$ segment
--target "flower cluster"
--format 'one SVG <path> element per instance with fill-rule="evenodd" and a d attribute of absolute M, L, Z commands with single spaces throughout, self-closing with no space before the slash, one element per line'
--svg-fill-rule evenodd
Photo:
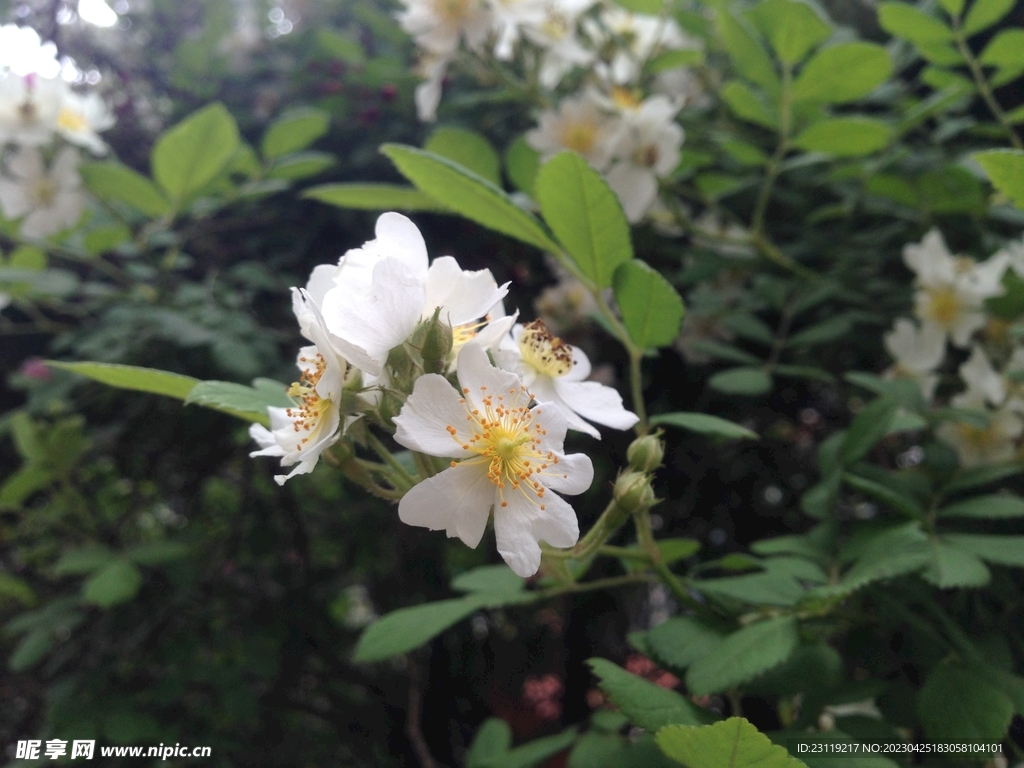
<path fill-rule="evenodd" d="M 251 455 L 277 456 L 292 472 L 275 477 L 279 483 L 312 470 L 325 452 L 341 440 L 349 447 L 345 454 L 360 467 L 355 448 L 380 443 L 367 434 L 372 427 L 391 432 L 398 443 L 414 452 L 420 477 L 403 488 L 392 478 L 391 498 L 400 498 L 399 518 L 406 523 L 444 531 L 474 547 L 480 542 L 492 510 L 498 550 L 516 573 L 528 577 L 540 568 L 541 541 L 556 547 L 573 547 L 579 534 L 575 511 L 558 494 L 579 494 L 591 485 L 594 470 L 587 455 L 563 453 L 567 428 L 600 437 L 593 423 L 627 430 L 637 422 L 614 389 L 587 379 L 591 366 L 584 352 L 559 340 L 538 320 L 520 326 L 503 308 L 508 284 L 499 286 L 489 270 L 466 271 L 450 255 L 429 260 L 424 239 L 412 221 L 397 213 L 384 213 L 376 222 L 375 239 L 345 253 L 337 263 L 315 267 L 305 288 L 293 290 L 293 307 L 302 335 L 312 343 L 299 351 L 300 380 L 289 388 L 293 406 L 269 409 L 271 429 L 254 424 L 250 434 L 261 447 Z"/>
<path fill-rule="evenodd" d="M 952 447 L 965 467 L 1012 459 L 1017 453 L 1019 439 L 1024 431 L 1024 376 L 1024 346 L 1017 344 L 1008 324 L 992 313 L 985 302 L 1004 294 L 1004 276 L 1008 270 L 1024 277 L 1024 242 L 1014 243 L 982 262 L 951 254 L 941 234 L 933 228 L 919 244 L 908 244 L 904 250 L 904 262 L 915 274 L 914 312 L 917 319 L 899 318 L 883 341 L 896 363 L 885 372 L 887 378 L 904 378 L 917 382 L 927 403 L 934 401 L 949 346 L 971 350 L 967 359 L 958 367 L 959 377 L 965 388 L 948 399 L 950 405 L 975 418 L 945 421 L 936 428 L 937 437 Z"/>
<path fill-rule="evenodd" d="M 702 94 L 692 73 L 679 65 L 653 75 L 647 65 L 663 53 L 699 48 L 700 42 L 686 34 L 674 19 L 632 13 L 612 4 L 589 0 L 403 0 L 405 10 L 399 14 L 400 23 L 414 38 L 422 54 L 421 73 L 426 80 L 417 88 L 416 101 L 421 120 L 433 120 L 441 98 L 443 81 L 449 66 L 462 51 L 497 68 L 519 66 L 527 82 L 536 83 L 542 95 L 537 127 L 527 133 L 527 142 L 545 158 L 567 148 L 581 154 L 605 177 L 618 196 L 630 221 L 638 222 L 655 206 L 660 182 L 677 167 L 684 133 L 674 119 L 684 105 L 699 101 Z M 568 95 L 558 89 L 566 81 L 584 84 Z"/>
<path fill-rule="evenodd" d="M 27 238 L 42 238 L 76 225 L 84 209 L 85 199 L 78 170 L 80 159 L 78 146 L 98 155 L 104 154 L 108 149 L 98 134 L 114 125 L 114 118 L 96 92 L 79 94 L 53 71 L 37 63 L 38 71 L 26 71 L 10 63 L 0 66 L 0 154 L 4 159 L 4 173 L 0 175 L 0 210 L 7 219 L 21 219 L 20 234 Z M 0 41 L 16 42 L 29 54 L 44 49 L 34 31 L 8 25 L 0 29 Z"/>

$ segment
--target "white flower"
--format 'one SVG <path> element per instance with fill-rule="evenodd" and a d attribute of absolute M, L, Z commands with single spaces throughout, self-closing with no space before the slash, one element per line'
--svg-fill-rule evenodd
<path fill-rule="evenodd" d="M 527 132 L 526 136 L 528 144 L 542 154 L 542 160 L 546 160 L 563 150 L 568 149 L 581 155 L 598 171 L 604 171 L 611 161 L 621 124 L 620 118 L 602 111 L 592 99 L 586 95 L 563 99 L 556 110 L 546 110 L 540 114 L 538 127 Z"/>
<path fill-rule="evenodd" d="M 1000 406 L 1006 398 L 1006 389 L 1003 378 L 992 366 L 987 356 L 980 346 L 974 345 L 970 358 L 959 367 L 960 376 L 967 386 L 968 400 L 972 402 L 979 400 L 985 401 L 994 406 Z"/>
<path fill-rule="evenodd" d="M 322 453 L 336 442 L 342 434 L 339 404 L 347 366 L 346 361 L 335 353 L 320 322 L 312 322 L 306 329 L 316 344 L 301 348 L 297 362 L 301 375 L 300 380 L 292 385 L 288 393 L 297 403 L 289 408 L 268 407 L 271 430 L 254 423 L 250 428 L 250 435 L 260 446 L 261 450 L 251 452 L 250 456 L 279 456 L 283 467 L 297 465 L 288 475 L 275 475 L 276 482 L 281 485 L 295 475 L 309 473 L 314 469 Z"/>
<path fill-rule="evenodd" d="M 919 244 L 910 244 L 904 247 L 903 258 L 908 267 L 916 273 L 918 290 L 915 296 L 915 313 L 926 324 L 934 324 L 950 335 L 954 344 L 961 347 L 968 346 L 971 336 L 985 324 L 986 318 L 983 309 L 984 299 L 1002 294 L 1001 280 L 1009 258 L 1004 254 L 997 254 L 981 264 L 968 258 L 951 256 L 939 230 L 931 229 Z"/>
<path fill-rule="evenodd" d="M 984 395 L 980 392 L 970 390 L 951 399 L 952 404 L 959 408 L 983 411 L 990 418 L 986 427 L 980 427 L 968 422 L 944 422 L 935 429 L 936 436 L 955 450 L 963 467 L 968 468 L 1011 460 L 1016 456 L 1016 442 L 1024 430 L 1024 421 L 1006 406 L 995 410 L 986 408 Z"/>
<path fill-rule="evenodd" d="M 587 490 L 593 479 L 592 461 L 583 454 L 564 455 L 563 443 L 567 426 L 563 411 L 548 402 L 529 408 L 530 396 L 517 375 L 492 367 L 480 345 L 468 343 L 459 354 L 458 375 L 461 394 L 441 375 L 429 374 L 417 379 L 414 390 L 396 419 L 396 441 L 412 450 L 453 459 L 450 468 L 416 485 L 400 500 L 399 517 L 405 523 L 445 532 L 476 548 L 484 532 L 492 507 L 498 551 L 516 574 L 527 578 L 539 569 L 541 557 L 540 540 L 554 547 L 571 547 L 577 542 L 579 531 L 575 511 L 556 493 L 577 494 Z"/>
<path fill-rule="evenodd" d="M 935 369 L 940 365 L 945 355 L 946 336 L 944 331 L 936 325 L 928 324 L 919 327 L 909 319 L 901 318 L 896 320 L 893 330 L 884 336 L 884 346 L 897 363 L 884 374 L 888 378 L 908 378 L 917 381 L 926 400 L 931 402 L 938 379 Z"/>
<path fill-rule="evenodd" d="M 35 74 L 48 78 L 55 78 L 60 72 L 61 66 L 56 57 L 57 51 L 53 42 L 42 43 L 38 33 L 30 27 L 21 27 L 12 24 L 0 25 L 0 77 L 7 68 L 14 74 L 20 76 Z"/>
<path fill-rule="evenodd" d="M 11 296 L 5 293 L 0 292 L 0 311 L 1 311 L 11 304 Z"/>
<path fill-rule="evenodd" d="M 686 35 L 674 19 L 632 13 L 616 6 L 608 6 L 601 10 L 600 23 L 587 24 L 587 31 L 597 49 L 603 49 L 610 43 L 616 43 L 615 50 L 609 61 L 597 63 L 595 73 L 604 80 L 620 85 L 635 84 L 639 81 L 644 64 L 659 50 L 670 50 L 700 48 L 700 41 Z"/>
<path fill-rule="evenodd" d="M 40 78 L 34 74 L 25 77 L 9 76 L 0 81 L 0 144 L 6 141 L 26 147 L 36 147 L 46 145 L 51 141 L 56 125 L 57 118 L 67 87 L 62 80 Z"/>
<path fill-rule="evenodd" d="M 424 81 L 416 86 L 414 97 L 418 117 L 422 122 L 433 122 L 436 118 L 436 112 L 441 100 L 443 82 L 450 60 L 449 56 L 438 56 L 428 52 L 421 56 L 417 69 Z"/>
<path fill-rule="evenodd" d="M 98 155 L 107 153 L 107 147 L 97 133 L 106 130 L 114 125 L 115 119 L 100 96 L 94 92 L 82 96 L 67 89 L 56 118 L 56 131 L 70 142 L 86 148 Z"/>
<path fill-rule="evenodd" d="M 1018 277 L 1024 278 L 1024 237 L 1020 240 L 1012 241 L 994 255 L 1005 257 L 1010 268 L 1011 267 Z"/>
<path fill-rule="evenodd" d="M 482 332 L 484 317 L 507 295 L 507 284 L 499 287 L 489 270 L 467 271 L 460 268 L 454 258 L 447 256 L 436 259 L 429 266 L 426 246 L 421 234 L 413 222 L 398 213 L 385 213 L 378 218 L 375 231 L 377 237 L 360 248 L 350 250 L 341 259 L 332 277 L 333 286 L 324 285 L 325 271 L 318 272 L 317 293 L 323 292 L 319 305 L 334 346 L 354 365 L 372 376 L 379 376 L 391 350 L 404 342 L 419 322 L 431 318 L 437 308 L 441 308 L 440 319 L 453 328 L 453 335 L 466 337 Z M 488 343 L 495 344 L 513 320 L 503 319 L 504 325 L 491 330 Z"/>
<path fill-rule="evenodd" d="M 543 15 L 539 23 L 523 24 L 522 33 L 543 51 L 538 71 L 538 80 L 543 87 L 549 90 L 555 89 L 565 74 L 576 66 L 589 66 L 595 59 L 594 53 L 583 46 L 577 34 L 577 24 L 580 16 L 594 5 L 595 0 L 542 0 Z"/>
<path fill-rule="evenodd" d="M 659 178 L 665 177 L 677 167 L 684 136 L 683 128 L 673 121 L 680 108 L 666 97 L 658 95 L 649 97 L 636 108 L 623 113 L 622 125 L 613 151 L 617 159 L 606 174 L 606 179 L 619 198 L 629 222 L 638 222 L 657 199 Z"/>
<path fill-rule="evenodd" d="M 496 355 L 500 366 L 520 375 L 524 384 L 538 401 L 550 401 L 563 410 L 570 428 L 584 432 L 599 439 L 601 434 L 584 419 L 617 429 L 629 429 L 637 423 L 638 417 L 623 407 L 622 398 L 616 390 L 597 382 L 585 381 L 592 371 L 590 363 L 583 350 L 567 344 L 550 333 L 542 320 L 536 320 L 526 325 L 516 325 L 512 332 L 513 343 L 505 345 Z"/>
<path fill-rule="evenodd" d="M 492 29 L 495 34 L 494 57 L 501 61 L 512 60 L 515 46 L 521 38 L 523 27 L 538 27 L 543 24 L 546 17 L 545 0 L 488 0 L 492 16 Z"/>
<path fill-rule="evenodd" d="M 490 14 L 484 0 L 402 0 L 405 9 L 396 15 L 402 28 L 414 38 L 417 46 L 439 56 L 448 57 L 457 52 L 461 39 L 472 50 L 478 50 L 487 38 L 491 21 Z"/>
<path fill-rule="evenodd" d="M 59 151 L 48 173 L 39 149 L 24 147 L 12 153 L 7 164 L 10 176 L 0 176 L 0 208 L 8 219 L 15 219 L 25 216 L 20 229 L 22 236 L 29 238 L 41 238 L 61 231 L 76 224 L 81 216 L 86 201 L 77 170 L 80 155 L 73 148 L 67 147 Z"/>

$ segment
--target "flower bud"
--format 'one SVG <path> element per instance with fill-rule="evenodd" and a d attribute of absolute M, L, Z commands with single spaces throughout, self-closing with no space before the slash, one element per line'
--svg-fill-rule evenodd
<path fill-rule="evenodd" d="M 638 512 L 651 506 L 656 499 L 648 477 L 643 472 L 627 471 L 617 477 L 613 490 L 613 496 L 620 508 L 630 513 Z"/>
<path fill-rule="evenodd" d="M 424 371 L 428 373 L 443 373 L 447 365 L 447 359 L 453 347 L 453 333 L 451 327 L 440 319 L 440 307 L 438 307 L 432 317 L 421 324 L 422 332 L 422 341 L 420 347 L 423 360 Z"/>
<path fill-rule="evenodd" d="M 664 456 L 664 447 L 662 442 L 656 435 L 645 435 L 633 441 L 627 450 L 627 456 L 630 467 L 638 472 L 650 473 L 660 467 Z"/>
<path fill-rule="evenodd" d="M 391 386 L 403 392 L 411 392 L 414 380 L 418 377 L 420 371 L 417 358 L 414 350 L 410 350 L 407 345 L 403 343 L 390 351 L 387 361 L 387 365 L 391 372 Z"/>
<path fill-rule="evenodd" d="M 382 421 L 387 425 L 391 424 L 393 418 L 399 414 L 404 404 L 403 398 L 397 393 L 389 389 L 384 389 L 381 395 L 378 405 L 378 412 Z"/>

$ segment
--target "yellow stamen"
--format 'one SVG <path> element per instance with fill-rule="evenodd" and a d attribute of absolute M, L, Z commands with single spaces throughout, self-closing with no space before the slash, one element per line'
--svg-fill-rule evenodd
<path fill-rule="evenodd" d="M 550 333 L 542 320 L 535 320 L 525 326 L 518 342 L 524 361 L 542 373 L 554 377 L 564 376 L 572 370 L 574 364 L 572 347 Z"/>

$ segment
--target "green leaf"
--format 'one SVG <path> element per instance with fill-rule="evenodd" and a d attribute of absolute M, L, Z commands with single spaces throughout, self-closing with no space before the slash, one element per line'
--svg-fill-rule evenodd
<path fill-rule="evenodd" d="M 765 605 L 788 606 L 795 605 L 804 595 L 805 591 L 793 577 L 780 571 L 764 572 L 731 577 L 707 579 L 691 582 L 693 587 L 711 598 L 724 599 L 728 601 L 737 601 L 750 605 Z"/>
<path fill-rule="evenodd" d="M 512 732 L 507 722 L 499 718 L 493 717 L 484 721 L 478 729 L 471 743 L 466 756 L 466 768 L 481 768 L 491 758 L 496 757 L 508 751 L 512 743 Z"/>
<path fill-rule="evenodd" d="M 599 687 L 633 724 L 652 732 L 665 725 L 676 724 L 700 725 L 708 721 L 714 715 L 699 708 L 683 696 L 673 691 L 660 687 L 645 679 L 634 675 L 605 659 L 593 658 L 586 661 L 599 680 Z"/>
<path fill-rule="evenodd" d="M 850 473 L 844 473 L 842 478 L 850 487 L 879 501 L 893 509 L 913 518 L 920 518 L 924 516 L 924 511 L 920 504 L 912 497 L 901 491 L 876 481 Z"/>
<path fill-rule="evenodd" d="M 689 768 L 806 768 L 805 764 L 790 755 L 784 747 L 774 744 L 748 721 L 740 717 L 732 717 L 718 723 L 702 727 L 667 726 L 656 734 L 656 741 L 665 754 Z"/>
<path fill-rule="evenodd" d="M 706 339 L 699 339 L 693 342 L 693 349 L 714 358 L 743 364 L 758 365 L 762 362 L 758 357 L 735 347 Z"/>
<path fill-rule="evenodd" d="M 748 14 L 760 30 L 765 33 L 780 60 L 787 64 L 792 65 L 802 61 L 812 49 L 829 38 L 832 33 L 832 28 L 809 4 L 795 0 L 765 0 L 752 9 Z"/>
<path fill-rule="evenodd" d="M 651 420 L 652 425 L 661 425 L 677 427 L 704 434 L 710 434 L 733 439 L 758 439 L 758 435 L 754 432 L 731 421 L 707 414 L 691 412 L 674 412 L 676 413 L 661 414 L 654 416 Z"/>
<path fill-rule="evenodd" d="M 487 139 L 478 133 L 464 129 L 449 127 L 441 127 L 435 129 L 424 146 L 424 149 L 436 155 L 445 157 L 492 183 L 497 187 L 501 186 L 500 168 L 501 164 L 499 156 Z"/>
<path fill-rule="evenodd" d="M 336 158 L 327 152 L 307 151 L 291 154 L 277 159 L 273 164 L 267 174 L 269 179 L 296 180 L 316 175 L 333 166 L 336 162 Z"/>
<path fill-rule="evenodd" d="M 120 223 L 95 229 L 87 233 L 82 241 L 87 252 L 93 256 L 112 251 L 119 246 L 131 240 L 132 234 L 128 228 Z"/>
<path fill-rule="evenodd" d="M 979 57 L 980 63 L 989 66 L 998 67 L 1007 73 L 999 72 L 998 80 L 1004 81 L 1018 75 L 1024 68 L 1024 29 L 1007 29 L 999 32 L 988 44 Z"/>
<path fill-rule="evenodd" d="M 214 103 L 196 112 L 166 131 L 157 139 L 152 152 L 151 161 L 154 178 L 175 203 L 180 205 L 198 192 L 219 175 L 239 146 L 238 128 L 233 117 L 221 103 Z"/>
<path fill-rule="evenodd" d="M 83 163 L 79 169 L 83 180 L 88 188 L 99 198 L 108 202 L 120 202 L 145 215 L 154 218 L 162 216 L 170 210 L 170 203 L 157 186 L 149 179 L 126 166 L 114 161 Z"/>
<path fill-rule="evenodd" d="M 8 660 L 8 665 L 12 672 L 21 672 L 33 666 L 48 654 L 53 646 L 53 640 L 51 632 L 46 629 L 37 629 L 30 632 L 23 637 L 15 648 Z"/>
<path fill-rule="evenodd" d="M 798 347 L 814 345 L 832 341 L 848 334 L 853 325 L 851 318 L 846 315 L 837 315 L 793 334 L 785 344 L 789 347 Z"/>
<path fill-rule="evenodd" d="M 863 42 L 848 42 L 819 50 L 805 65 L 794 83 L 792 95 L 795 101 L 843 103 L 859 99 L 869 94 L 886 81 L 892 72 L 892 63 L 885 48 L 879 45 Z"/>
<path fill-rule="evenodd" d="M 701 547 L 700 542 L 694 539 L 688 538 L 670 538 L 668 539 L 659 539 L 656 543 L 658 548 L 661 553 L 662 562 L 668 565 L 687 558 L 699 551 Z"/>
<path fill-rule="evenodd" d="M 864 407 L 852 421 L 839 453 L 841 464 L 848 465 L 865 456 L 887 433 L 893 417 L 900 405 L 895 398 L 881 397 Z"/>
<path fill-rule="evenodd" d="M 661 13 L 664 8 L 664 4 L 663 0 L 615 0 L 616 4 L 623 8 L 634 13 L 649 15 L 657 15 Z"/>
<path fill-rule="evenodd" d="M 725 84 L 720 91 L 721 97 L 735 114 L 740 118 L 747 121 L 773 130 L 778 127 L 778 118 L 770 113 L 759 97 L 751 88 L 741 81 L 734 80 Z"/>
<path fill-rule="evenodd" d="M 764 370 L 757 368 L 734 368 L 717 373 L 709 379 L 708 384 L 714 389 L 727 394 L 754 395 L 764 394 L 772 389 L 772 377 Z"/>
<path fill-rule="evenodd" d="M 971 155 L 984 169 L 995 188 L 1007 196 L 1019 208 L 1024 208 L 1024 151 L 1005 149 L 999 150 L 989 150 Z"/>
<path fill-rule="evenodd" d="M 879 21 L 883 29 L 893 35 L 918 43 L 940 43 L 953 40 L 954 36 L 952 29 L 935 17 L 931 16 L 904 2 L 885 2 L 878 5 Z"/>
<path fill-rule="evenodd" d="M 979 587 L 987 585 L 991 577 L 990 571 L 980 559 L 969 551 L 947 544 L 941 540 L 932 542 L 933 558 L 931 563 L 922 573 L 923 578 L 942 589 L 973 587 Z"/>
<path fill-rule="evenodd" d="M 368 210 L 445 211 L 445 207 L 427 195 L 415 188 L 389 184 L 361 183 L 339 183 L 321 185 L 304 190 L 302 196 L 342 208 Z"/>
<path fill-rule="evenodd" d="M 685 311 L 683 301 L 673 286 L 659 273 L 644 262 L 632 259 L 620 265 L 614 274 L 614 295 L 625 326 L 633 342 L 642 349 L 652 348 L 670 345 L 678 335 Z"/>
<path fill-rule="evenodd" d="M 248 387 L 237 383 L 218 381 L 206 381 L 196 384 L 185 399 L 185 404 L 194 404 L 214 409 L 247 421 L 253 421 L 266 424 L 269 420 L 267 407 L 290 407 L 295 404 L 286 393 L 287 385 L 263 379 L 258 381 L 260 386 Z"/>
<path fill-rule="evenodd" d="M 139 565 L 150 566 L 160 565 L 187 557 L 191 551 L 189 547 L 183 543 L 170 541 L 160 541 L 135 545 L 124 552 L 125 557 Z"/>
<path fill-rule="evenodd" d="M 84 547 L 65 553 L 54 566 L 54 573 L 59 576 L 71 574 L 79 575 L 93 572 L 108 564 L 115 559 L 115 555 L 108 547 L 101 545 L 93 545 Z"/>
<path fill-rule="evenodd" d="M 568 749 L 576 740 L 578 734 L 573 726 L 558 734 L 533 740 L 509 751 L 486 760 L 481 763 L 481 768 L 532 768 L 555 755 Z"/>
<path fill-rule="evenodd" d="M 850 589 L 857 589 L 875 581 L 887 579 L 918 571 L 932 562 L 932 553 L 929 540 L 917 523 L 911 523 L 886 530 L 871 537 L 860 553 L 854 566 L 845 573 L 841 580 L 841 586 Z"/>
<path fill-rule="evenodd" d="M 82 592 L 84 600 L 104 608 L 108 608 L 132 599 L 142 585 L 142 574 L 130 561 L 123 559 L 115 559 L 84 582 Z"/>
<path fill-rule="evenodd" d="M 561 152 L 549 160 L 540 168 L 535 181 L 536 198 L 545 221 L 583 273 L 602 288 L 611 286 L 616 267 L 633 259 L 633 252 L 629 226 L 618 198 L 605 181 L 581 156 L 571 152 Z"/>
<path fill-rule="evenodd" d="M 939 3 L 948 14 L 952 17 L 958 17 L 962 12 L 965 0 L 939 0 Z"/>
<path fill-rule="evenodd" d="M 1024 536 L 968 534 L 943 534 L 942 540 L 953 546 L 970 552 L 990 563 L 1015 567 L 1024 567 Z"/>
<path fill-rule="evenodd" d="M 748 30 L 745 24 L 738 19 L 724 7 L 718 9 L 717 18 L 719 35 L 726 50 L 730 57 L 737 72 L 748 80 L 763 86 L 773 93 L 778 91 L 780 86 L 774 65 L 758 38 Z"/>
<path fill-rule="evenodd" d="M 396 144 L 385 144 L 380 150 L 391 159 L 401 173 L 411 180 L 418 188 L 429 196 L 440 201 L 453 211 L 482 225 L 552 253 L 557 253 L 560 249 L 545 232 L 536 218 L 514 204 L 503 191 L 481 177 L 466 171 L 449 160 L 415 148 Z"/>
<path fill-rule="evenodd" d="M 56 361 L 46 361 L 47 366 L 67 370 L 113 387 L 162 395 L 184 400 L 192 389 L 200 382 L 195 378 L 159 370 L 126 365 L 90 362 L 82 362 L 72 363 Z"/>
<path fill-rule="evenodd" d="M 24 606 L 33 606 L 36 602 L 36 596 L 32 589 L 26 581 L 9 573 L 0 573 L 0 607 L 9 608 L 11 602 L 20 603 Z"/>
<path fill-rule="evenodd" d="M 540 167 L 540 153 L 527 143 L 525 136 L 521 136 L 506 149 L 504 159 L 506 172 L 513 185 L 518 189 L 531 197 L 535 197 L 535 180 Z"/>
<path fill-rule="evenodd" d="M 969 668 L 953 662 L 944 662 L 933 668 L 917 696 L 917 713 L 926 736 L 933 742 L 999 742 L 1005 737 L 1013 715 L 1013 702 L 1003 691 Z"/>
<path fill-rule="evenodd" d="M 678 670 L 684 669 L 708 653 L 724 640 L 726 635 L 718 629 L 710 626 L 693 617 L 674 617 L 648 631 L 647 636 L 648 647 L 658 660 Z"/>
<path fill-rule="evenodd" d="M 793 616 L 782 616 L 764 620 L 747 626 L 731 634 L 691 664 L 686 676 L 687 688 L 696 695 L 718 693 L 736 687 L 763 672 L 785 661 L 796 648 L 799 642 L 798 622 Z"/>
<path fill-rule="evenodd" d="M 525 581 L 514 573 L 506 564 L 479 567 L 456 576 L 451 583 L 451 589 L 460 592 L 502 594 L 513 594 L 523 592 L 525 585 Z"/>
<path fill-rule="evenodd" d="M 1024 466 L 1015 462 L 979 467 L 961 472 L 954 476 L 942 489 L 944 494 L 951 494 L 990 484 L 1024 472 Z"/>
<path fill-rule="evenodd" d="M 682 67 L 700 66 L 705 60 L 705 52 L 700 49 L 678 49 L 668 51 L 654 56 L 645 64 L 645 69 L 648 73 L 655 74 Z"/>
<path fill-rule="evenodd" d="M 842 157 L 850 157 L 867 155 L 887 147 L 892 134 L 891 128 L 882 121 L 865 117 L 827 118 L 813 124 L 795 138 L 794 143 L 799 149 L 826 153 Z"/>
<path fill-rule="evenodd" d="M 445 600 L 396 610 L 377 620 L 364 631 L 357 644 L 354 655 L 355 662 L 374 662 L 402 654 L 418 647 L 480 608 L 487 602 L 486 595 L 472 594 L 461 598 Z"/>
<path fill-rule="evenodd" d="M 1003 519 L 1024 517 L 1024 499 L 1014 496 L 1000 494 L 982 496 L 954 503 L 940 508 L 937 513 L 938 518 L 958 518 Z"/>
<path fill-rule="evenodd" d="M 791 696 L 802 693 L 806 694 L 813 691 L 834 689 L 841 685 L 846 676 L 844 659 L 838 651 L 823 641 L 800 645 L 788 660 L 766 672 L 743 687 L 745 691 L 762 695 Z"/>
<path fill-rule="evenodd" d="M 330 124 L 330 114 L 322 110 L 309 108 L 298 108 L 287 112 L 279 117 L 272 123 L 264 134 L 261 145 L 261 152 L 266 159 L 275 159 L 304 149 L 326 133 Z"/>
<path fill-rule="evenodd" d="M 967 14 L 963 24 L 962 30 L 965 35 L 970 36 L 991 26 L 1003 18 L 1014 6 L 1016 0 L 974 0 Z"/>

